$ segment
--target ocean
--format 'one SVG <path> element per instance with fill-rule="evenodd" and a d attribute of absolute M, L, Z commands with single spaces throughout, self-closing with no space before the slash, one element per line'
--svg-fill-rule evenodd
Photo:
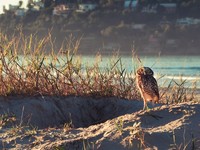
<path fill-rule="evenodd" d="M 180 83 L 180 84 L 184 81 L 186 81 L 184 85 L 188 87 L 194 86 L 194 82 L 199 89 L 200 87 L 200 56 L 142 56 L 139 58 L 141 62 L 139 63 L 138 59 L 134 57 L 130 56 L 121 56 L 117 58 L 113 58 L 108 56 L 96 57 L 92 56 L 81 56 L 81 62 L 86 65 L 89 66 L 95 63 L 95 61 L 98 61 L 101 68 L 103 70 L 107 68 L 111 68 L 114 66 L 120 69 L 120 67 L 125 68 L 126 73 L 129 74 L 134 74 L 135 69 L 139 66 L 145 66 L 150 67 L 154 71 L 155 77 L 158 81 L 158 84 L 160 84 L 160 86 L 168 86 L 168 85 L 173 79 L 176 83 Z"/>
<path fill-rule="evenodd" d="M 79 56 L 76 56 L 73 60 L 74 63 L 79 62 L 81 63 L 81 68 L 83 72 L 87 67 L 91 67 L 97 63 L 102 72 L 112 69 L 124 70 L 125 73 L 129 76 L 134 77 L 135 73 L 135 70 L 140 66 L 145 66 L 149 67 L 154 71 L 154 75 L 158 82 L 159 86 L 166 87 L 169 85 L 172 80 L 176 82 L 178 84 L 182 84 L 184 81 L 184 86 L 188 87 L 189 88 L 193 88 L 195 84 L 195 86 L 200 89 L 200 56 L 143 56 L 139 57 L 140 63 L 136 57 L 128 56 L 120 56 L 116 57 L 110 56 L 100 56 L 102 55 L 94 56 L 88 56 L 83 55 Z M 66 63 L 67 60 L 65 56 L 61 56 L 59 61 L 62 65 L 62 63 Z M 51 64 L 51 59 L 47 58 L 45 62 L 49 64 L 50 62 Z M 25 63 L 22 55 L 21 57 L 22 63 Z M 57 67 L 59 68 L 59 63 Z"/>

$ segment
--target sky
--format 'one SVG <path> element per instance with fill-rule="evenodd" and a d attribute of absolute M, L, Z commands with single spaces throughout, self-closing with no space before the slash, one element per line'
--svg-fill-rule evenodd
<path fill-rule="evenodd" d="M 0 0 L 0 14 L 3 13 L 3 7 L 5 4 L 6 8 L 7 10 L 9 5 L 9 4 L 16 5 L 20 4 L 19 3 L 19 0 Z M 28 0 L 22 0 L 23 2 L 23 7 L 26 7 Z"/>

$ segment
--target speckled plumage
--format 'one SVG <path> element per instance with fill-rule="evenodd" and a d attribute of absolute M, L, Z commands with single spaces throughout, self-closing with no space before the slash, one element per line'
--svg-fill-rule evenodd
<path fill-rule="evenodd" d="M 138 69 L 136 73 L 136 83 L 142 97 L 144 101 L 144 109 L 148 108 L 147 107 L 147 101 L 151 101 L 155 103 L 157 103 L 159 100 L 159 92 L 157 82 L 155 78 L 153 76 L 154 74 L 152 70 L 148 67 L 142 67 Z"/>

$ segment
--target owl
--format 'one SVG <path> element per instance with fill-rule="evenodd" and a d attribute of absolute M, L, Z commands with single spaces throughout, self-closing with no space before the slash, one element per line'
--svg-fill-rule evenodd
<path fill-rule="evenodd" d="M 154 73 L 149 67 L 143 67 L 139 68 L 136 72 L 136 83 L 144 102 L 144 106 L 143 108 L 144 110 L 148 108 L 147 103 L 147 101 L 150 101 L 156 103 L 159 101 L 159 92 L 157 82 L 155 78 L 153 77 Z"/>

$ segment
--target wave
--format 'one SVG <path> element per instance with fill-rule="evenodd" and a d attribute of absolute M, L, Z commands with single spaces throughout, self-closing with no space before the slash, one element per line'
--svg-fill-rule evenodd
<path fill-rule="evenodd" d="M 163 70 L 200 70 L 200 67 L 154 67 L 154 69 Z"/>
<path fill-rule="evenodd" d="M 168 76 L 169 75 L 162 77 L 164 78 L 177 80 L 200 80 L 200 76 L 172 76 L 174 75 Z"/>
<path fill-rule="evenodd" d="M 195 79 L 198 78 L 200 75 L 200 67 L 178 67 L 174 66 L 176 67 L 172 66 L 174 67 L 158 67 L 154 68 L 154 69 L 157 74 L 161 74 L 167 76 L 169 77 L 167 78 L 174 78 L 174 79 L 180 78 L 184 79 L 182 78 L 186 79 L 185 78 L 192 80 L 194 77 Z"/>
<path fill-rule="evenodd" d="M 159 76 L 155 76 L 157 80 L 161 87 L 167 87 L 172 83 L 170 82 L 175 83 L 175 82 L 181 85 L 183 83 L 184 83 L 184 87 L 190 88 L 194 88 L 194 84 L 196 87 L 196 88 L 200 89 L 200 76 L 181 76 L 169 75 L 165 75 L 167 76 L 163 76 L 162 78 L 159 78 Z"/>

